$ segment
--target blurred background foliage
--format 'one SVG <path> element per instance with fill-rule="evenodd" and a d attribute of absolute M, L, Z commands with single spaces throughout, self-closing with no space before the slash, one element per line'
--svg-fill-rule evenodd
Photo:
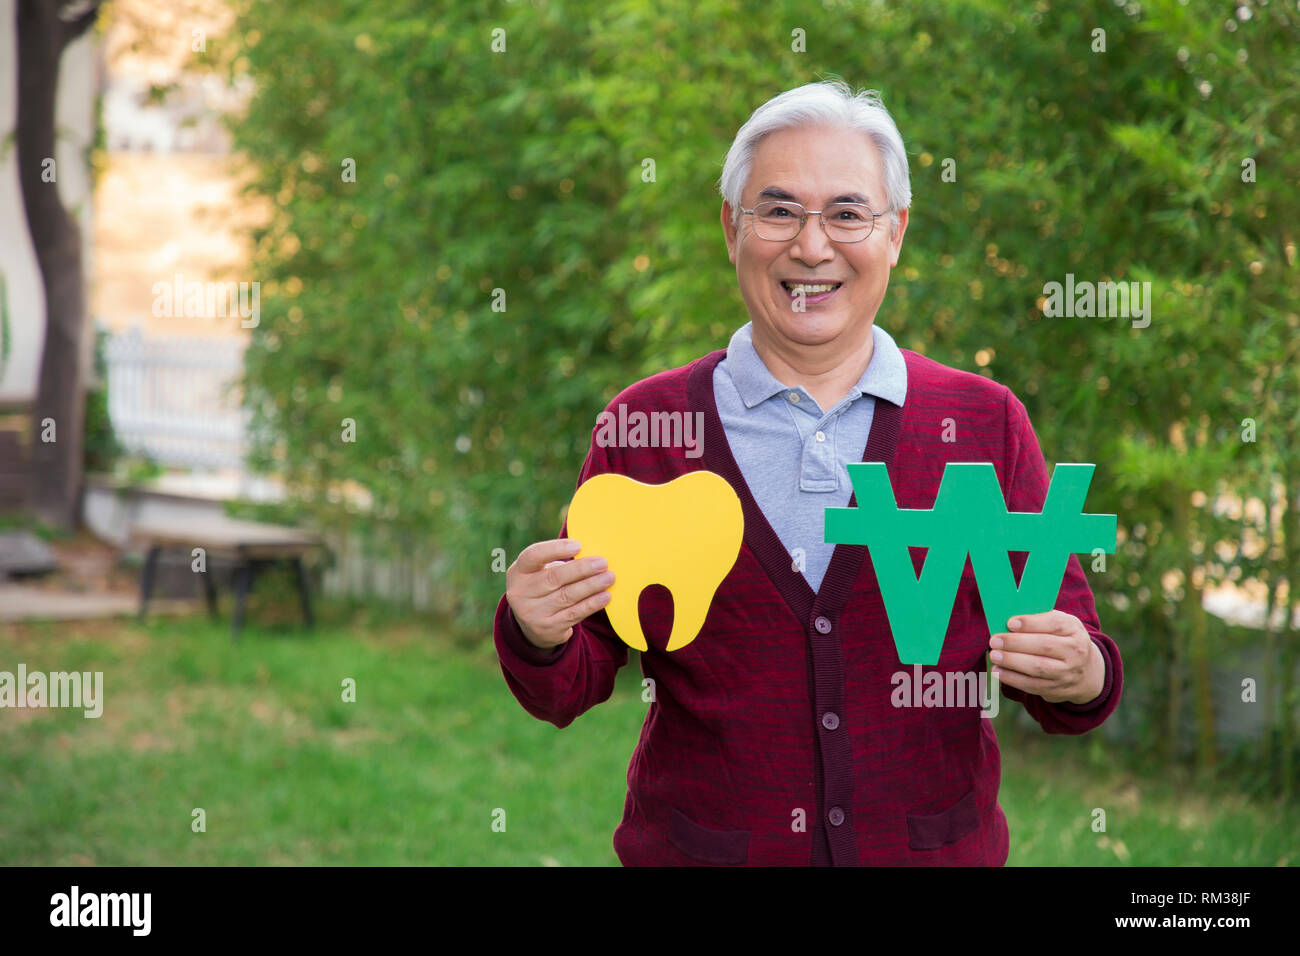
<path fill-rule="evenodd" d="M 274 214 L 255 245 L 263 315 L 248 352 L 246 393 L 259 437 L 252 464 L 286 476 L 297 508 L 319 524 L 442 552 L 445 602 L 465 626 L 485 634 L 506 580 L 492 560 L 557 533 L 599 411 L 626 385 L 721 347 L 747 317 L 723 243 L 716 183 L 731 138 L 755 107 L 782 90 L 831 75 L 880 91 L 908 146 L 915 200 L 902 255 L 877 321 L 905 347 L 1007 384 L 1026 404 L 1048 461 L 1098 461 L 1087 510 L 1120 515 L 1121 548 L 1102 572 L 1089 572 L 1103 626 L 1124 652 L 1127 702 L 1115 718 L 1141 759 L 1191 762 L 1206 776 L 1231 766 L 1249 788 L 1288 793 L 1297 785 L 1300 636 L 1292 625 L 1300 579 L 1300 299 L 1295 251 L 1300 218 L 1298 5 L 1284 2 L 1000 3 L 964 0 L 901 4 L 796 0 L 590 0 L 476 3 L 321 0 L 310 7 L 238 0 L 239 22 L 222 52 L 223 70 L 252 77 L 258 92 L 232 129 L 252 171 L 251 190 L 274 200 Z M 1045 318 L 1039 306 L 1045 282 L 1151 281 L 1150 326 L 1136 329 L 1128 318 Z M 1266 629 L 1233 628 L 1201 607 L 1206 587 L 1253 585 L 1278 620 Z M 1265 749 L 1235 750 L 1216 737 L 1216 709 L 1240 703 L 1244 677 L 1257 680 Z M 355 421 L 355 442 L 344 441 L 344 418 Z"/>

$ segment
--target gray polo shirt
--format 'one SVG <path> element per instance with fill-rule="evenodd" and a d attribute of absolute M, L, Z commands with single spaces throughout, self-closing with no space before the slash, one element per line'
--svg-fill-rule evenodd
<path fill-rule="evenodd" d="M 753 348 L 751 322 L 737 330 L 729 342 L 726 358 L 716 366 L 713 376 L 714 396 L 726 436 L 743 477 L 763 514 L 813 589 L 818 591 L 835 546 L 824 541 L 824 509 L 847 506 L 853 490 L 845 465 L 862 460 L 878 396 L 902 406 L 906 394 L 907 378 L 905 361 L 892 336 L 873 323 L 873 353 L 865 373 L 836 406 L 824 411 L 805 389 L 788 387 L 773 376 Z"/>

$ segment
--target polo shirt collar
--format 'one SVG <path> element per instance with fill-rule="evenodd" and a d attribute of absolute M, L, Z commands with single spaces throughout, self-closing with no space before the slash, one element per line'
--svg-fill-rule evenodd
<path fill-rule="evenodd" d="M 726 353 L 727 370 L 747 408 L 752 408 L 775 395 L 788 391 L 789 387 L 774 377 L 760 358 L 752 344 L 752 320 L 737 330 L 730 339 Z M 900 407 L 904 404 L 906 389 L 906 363 L 892 336 L 873 323 L 873 353 L 867 369 L 845 399 L 852 401 L 864 394 L 881 397 Z"/>

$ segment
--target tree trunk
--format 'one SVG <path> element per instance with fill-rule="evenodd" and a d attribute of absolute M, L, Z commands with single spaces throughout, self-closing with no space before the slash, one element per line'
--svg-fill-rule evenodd
<path fill-rule="evenodd" d="M 1185 627 L 1187 616 L 1187 601 L 1193 600 L 1190 576 L 1190 552 L 1185 567 L 1184 601 L 1176 608 L 1176 615 L 1167 625 L 1169 652 L 1167 677 L 1166 746 L 1165 752 L 1167 761 L 1176 761 L 1181 753 L 1183 700 Z M 1173 511 L 1170 533 L 1175 541 L 1190 542 L 1186 497 L 1187 493 L 1176 485 L 1172 489 Z M 1158 580 L 1155 588 L 1163 590 Z"/>
<path fill-rule="evenodd" d="M 1203 606 L 1204 586 L 1194 584 L 1193 577 L 1199 564 L 1192 555 L 1186 566 L 1185 605 L 1189 628 L 1188 636 L 1189 654 L 1192 664 L 1193 690 L 1197 723 L 1197 770 L 1202 779 L 1210 779 L 1215 772 L 1217 761 L 1216 728 L 1213 703 L 1210 652 L 1207 642 L 1207 613 Z"/>
<path fill-rule="evenodd" d="M 1300 588 L 1300 478 L 1293 458 L 1284 459 L 1283 478 L 1286 507 L 1282 527 L 1287 595 L 1284 605 L 1284 619 L 1281 634 L 1282 652 L 1280 693 L 1283 706 L 1280 739 L 1282 794 L 1288 801 L 1295 788 L 1294 756 L 1296 745 L 1296 700 L 1295 678 L 1297 666 L 1300 662 L 1300 637 L 1294 625 L 1294 613 Z"/>
<path fill-rule="evenodd" d="M 61 55 L 67 44 L 93 24 L 98 4 L 71 21 L 61 20 L 59 0 L 17 0 L 17 32 L 18 90 L 16 141 L 21 193 L 45 293 L 45 339 L 34 408 L 30 506 L 41 520 L 62 528 L 73 528 L 79 519 L 84 415 L 82 344 L 86 307 L 80 229 L 59 198 L 55 158 L 56 124 L 55 107 Z"/>
<path fill-rule="evenodd" d="M 1264 652 L 1263 663 L 1257 684 L 1257 701 L 1266 716 L 1261 752 L 1261 766 L 1265 768 L 1269 785 L 1275 784 L 1273 768 L 1274 750 L 1274 737 L 1279 731 L 1281 720 L 1277 707 L 1278 696 L 1276 686 L 1281 673 L 1275 633 L 1272 626 L 1272 621 L 1278 602 L 1283 574 L 1277 573 L 1267 579 L 1264 619 Z M 1262 497 L 1265 502 L 1265 565 L 1272 560 L 1277 544 L 1272 532 L 1277 512 L 1272 476 L 1266 469 L 1265 478 L 1269 487 Z M 1280 504 L 1284 517 L 1286 512 L 1286 492 L 1284 488 Z M 1240 537 L 1239 548 L 1244 547 L 1245 534 Z"/>

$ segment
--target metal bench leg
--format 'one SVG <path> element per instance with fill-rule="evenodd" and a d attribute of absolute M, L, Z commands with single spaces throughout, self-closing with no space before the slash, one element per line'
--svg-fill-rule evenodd
<path fill-rule="evenodd" d="M 210 616 L 215 621 L 219 616 L 216 589 L 211 571 L 205 569 L 202 573 L 202 578 L 206 601 Z"/>
<path fill-rule="evenodd" d="M 306 571 L 301 557 L 295 557 L 292 562 L 295 569 L 300 600 L 305 625 L 307 629 L 313 629 L 314 623 L 310 603 L 310 593 Z"/>
<path fill-rule="evenodd" d="M 151 595 L 158 561 L 161 550 L 161 546 L 152 546 L 147 554 L 142 571 L 141 582 L 141 596 L 139 612 L 139 619 L 144 622 L 147 612 L 147 605 Z"/>
<path fill-rule="evenodd" d="M 248 594 L 251 588 L 253 576 L 253 564 L 249 561 L 241 561 L 234 569 L 235 604 L 232 616 L 232 640 L 238 640 L 244 621 Z"/>

